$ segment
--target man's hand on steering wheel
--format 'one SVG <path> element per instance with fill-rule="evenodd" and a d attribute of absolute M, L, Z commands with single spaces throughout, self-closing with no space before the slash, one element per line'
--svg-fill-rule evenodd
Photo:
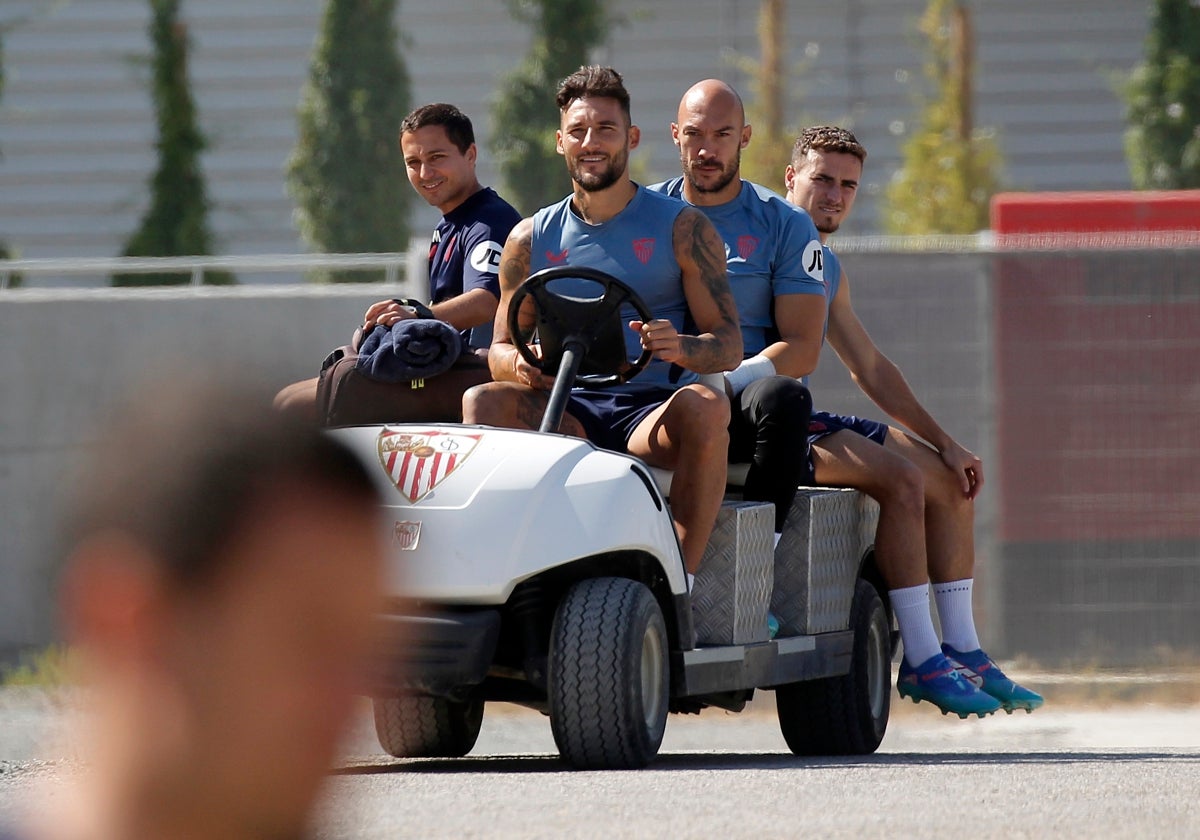
<path fill-rule="evenodd" d="M 547 374 L 524 359 L 519 352 L 512 352 L 514 381 L 520 384 L 539 390 L 550 391 L 556 378 Z M 533 344 L 529 349 L 540 358 L 541 354 L 541 347 Z"/>
<path fill-rule="evenodd" d="M 663 319 L 656 319 L 648 321 L 633 320 L 628 323 L 628 327 L 639 334 L 642 346 L 646 350 L 650 351 L 654 357 L 667 362 L 676 362 L 682 357 L 682 340 L 679 333 L 670 321 Z"/>
<path fill-rule="evenodd" d="M 503 363 L 502 378 L 510 370 L 515 381 L 537 389 L 551 390 L 554 377 L 547 370 L 557 370 L 562 351 L 572 349 L 575 365 L 600 348 L 599 361 L 587 360 L 593 370 L 575 375 L 573 384 L 589 387 L 604 387 L 629 380 L 643 369 L 653 356 L 649 342 L 658 345 L 661 354 L 679 354 L 680 339 L 668 321 L 654 320 L 639 295 L 615 277 L 593 268 L 576 266 L 554 266 L 531 275 L 514 292 L 508 303 L 508 333 L 519 359 Z M 621 336 L 621 306 L 631 306 L 640 320 L 628 322 L 642 335 L 642 351 L 635 361 L 625 357 L 626 342 Z M 552 281 L 573 279 L 587 281 L 600 289 L 599 295 L 575 296 L 549 288 Z M 531 343 L 531 326 L 536 324 L 541 345 Z M 604 338 L 606 334 L 615 347 L 606 349 Z M 555 358 L 544 357 L 542 350 L 554 354 Z"/>

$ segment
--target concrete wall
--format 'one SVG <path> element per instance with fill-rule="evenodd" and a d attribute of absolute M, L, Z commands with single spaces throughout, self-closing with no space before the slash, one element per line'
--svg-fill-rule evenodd
<path fill-rule="evenodd" d="M 112 403 L 149 373 L 233 369 L 279 385 L 315 375 L 328 349 L 346 342 L 369 304 L 386 296 L 407 296 L 405 288 L 305 286 L 226 290 L 75 291 L 15 290 L 0 295 L 0 661 L 19 647 L 47 643 L 54 625 L 50 592 L 58 550 L 59 495 L 71 475 L 73 462 L 93 444 L 95 423 Z"/>
<path fill-rule="evenodd" d="M 0 295 L 0 653 L 48 641 L 53 625 L 50 595 L 57 553 L 58 493 L 69 477 L 72 463 L 92 442 L 91 428 L 106 406 L 154 366 L 185 373 L 198 367 L 250 369 L 279 386 L 314 374 L 327 349 L 344 342 L 368 303 L 391 294 L 376 287 L 308 287 L 177 290 L 14 290 Z M 986 392 L 987 334 L 980 328 L 986 277 L 979 257 L 944 255 L 937 257 L 853 255 L 855 295 L 865 324 L 905 369 L 928 404 L 955 435 L 987 457 L 991 447 Z M 879 416 L 849 381 L 833 353 L 827 352 L 812 384 L 819 406 Z M 981 539 L 988 545 L 988 515 L 981 518 Z"/>
<path fill-rule="evenodd" d="M 1105 664 L 1142 663 L 1155 656 L 1200 653 L 1200 452 L 1196 420 L 1200 401 L 1200 249 L 1146 252 L 1116 251 L 1004 257 L 972 253 L 844 253 L 857 312 L 880 348 L 900 365 L 916 393 L 948 432 L 984 458 L 986 483 L 976 509 L 978 616 L 993 653 Z M 50 597 L 59 513 L 56 494 L 69 479 L 72 462 L 92 444 L 95 419 L 150 366 L 187 372 L 231 366 L 255 372 L 276 387 L 313 374 L 328 349 L 344 342 L 369 302 L 402 291 L 362 286 L 129 291 L 18 290 L 0 294 L 0 655 L 50 639 L 53 623 Z M 828 349 L 811 381 L 817 407 L 880 418 L 880 413 L 857 389 Z"/>

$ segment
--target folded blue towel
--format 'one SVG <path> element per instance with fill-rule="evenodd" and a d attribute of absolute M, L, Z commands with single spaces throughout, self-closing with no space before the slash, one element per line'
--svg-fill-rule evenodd
<path fill-rule="evenodd" d="M 393 383 L 433 377 L 449 369 L 461 353 L 462 345 L 460 334 L 450 325 L 440 320 L 416 318 L 399 321 L 389 327 L 378 325 L 362 340 L 355 366 L 368 377 L 379 381 Z"/>

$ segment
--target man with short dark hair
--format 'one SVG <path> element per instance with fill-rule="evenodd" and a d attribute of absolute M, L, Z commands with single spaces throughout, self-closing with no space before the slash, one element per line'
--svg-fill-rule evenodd
<path fill-rule="evenodd" d="M 649 349 L 654 357 L 642 373 L 628 384 L 602 390 L 574 389 L 560 430 L 590 439 L 603 447 L 631 453 L 654 465 L 676 470 L 671 489 L 671 507 L 689 575 L 696 573 L 719 509 L 725 486 L 729 412 L 727 399 L 698 382 L 700 373 L 717 373 L 735 367 L 741 358 L 742 343 L 719 237 L 704 215 L 680 201 L 645 189 L 629 180 L 628 155 L 641 139 L 638 127 L 632 124 L 628 95 L 620 75 L 611 68 L 587 66 L 565 78 L 555 97 L 562 116 L 555 140 L 573 181 L 573 194 L 517 224 L 505 245 L 500 278 L 501 299 L 489 361 L 495 382 L 468 390 L 463 403 L 465 422 L 537 429 L 552 380 L 520 357 L 508 329 L 507 310 L 512 294 L 531 273 L 555 264 L 585 266 L 607 272 L 636 289 L 652 310 L 651 321 L 631 320 L 625 342 L 631 357 Z M 695 334 L 684 331 L 694 323 Z"/>
<path fill-rule="evenodd" d="M 175 383 L 146 390 L 89 449 L 89 465 L 74 485 L 79 491 L 61 597 L 66 637 L 80 664 L 87 712 L 71 741 L 86 764 L 55 797 L 65 807 L 38 810 L 21 836 L 35 840 L 124 840 L 128 838 L 255 840 L 303 836 L 357 694 L 366 693 L 373 626 L 382 595 L 383 549 L 377 486 L 360 460 L 310 424 L 270 410 L 270 399 L 220 387 Z"/>
<path fill-rule="evenodd" d="M 972 612 L 974 556 L 974 499 L 983 485 L 982 460 L 955 441 L 920 403 L 897 366 L 879 350 L 856 315 L 851 302 L 848 280 L 827 240 L 852 210 L 867 152 L 851 132 L 833 125 L 807 128 L 797 140 L 785 176 L 788 200 L 808 211 L 820 233 L 825 255 L 824 271 L 828 286 L 828 340 L 867 397 L 914 434 L 872 420 L 815 411 L 808 428 L 813 466 L 818 484 L 856 487 L 879 501 L 880 517 L 876 535 L 876 551 L 905 648 L 897 685 L 900 695 L 933 703 L 946 712 L 986 715 L 1000 708 L 1034 710 L 1043 704 L 1043 697 L 1009 680 L 980 647 Z M 931 578 L 944 640 L 940 646 L 929 611 L 929 586 Z"/>
<path fill-rule="evenodd" d="M 477 150 L 472 125 L 468 117 L 452 104 L 436 103 L 415 108 L 401 123 L 399 140 L 409 180 L 415 191 L 444 214 L 432 236 L 429 254 L 428 292 L 433 316 L 461 332 L 463 352 L 485 352 L 491 341 L 491 327 L 499 300 L 498 269 L 503 242 L 521 215 L 490 188 L 481 185 L 476 174 Z M 416 311 L 393 298 L 372 303 L 363 316 L 362 336 L 367 336 L 377 324 L 389 327 L 402 320 L 418 317 Z M 315 418 L 317 378 L 288 385 L 276 398 L 276 407 Z"/>

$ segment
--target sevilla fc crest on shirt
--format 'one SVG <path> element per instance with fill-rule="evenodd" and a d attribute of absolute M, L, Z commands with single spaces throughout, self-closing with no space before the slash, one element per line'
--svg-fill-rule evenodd
<path fill-rule="evenodd" d="M 748 260 L 757 248 L 759 242 L 758 238 L 750 235 L 740 235 L 737 240 L 737 248 L 739 256 L 744 260 Z"/>
<path fill-rule="evenodd" d="M 655 238 L 640 238 L 633 240 L 633 247 L 635 255 L 640 262 L 644 264 L 648 263 L 653 255 L 655 243 Z"/>
<path fill-rule="evenodd" d="M 380 432 L 378 440 L 378 454 L 381 464 L 399 491 L 412 503 L 417 503 L 454 472 L 465 460 L 483 436 L 479 434 L 462 434 L 438 431 L 384 430 Z"/>

